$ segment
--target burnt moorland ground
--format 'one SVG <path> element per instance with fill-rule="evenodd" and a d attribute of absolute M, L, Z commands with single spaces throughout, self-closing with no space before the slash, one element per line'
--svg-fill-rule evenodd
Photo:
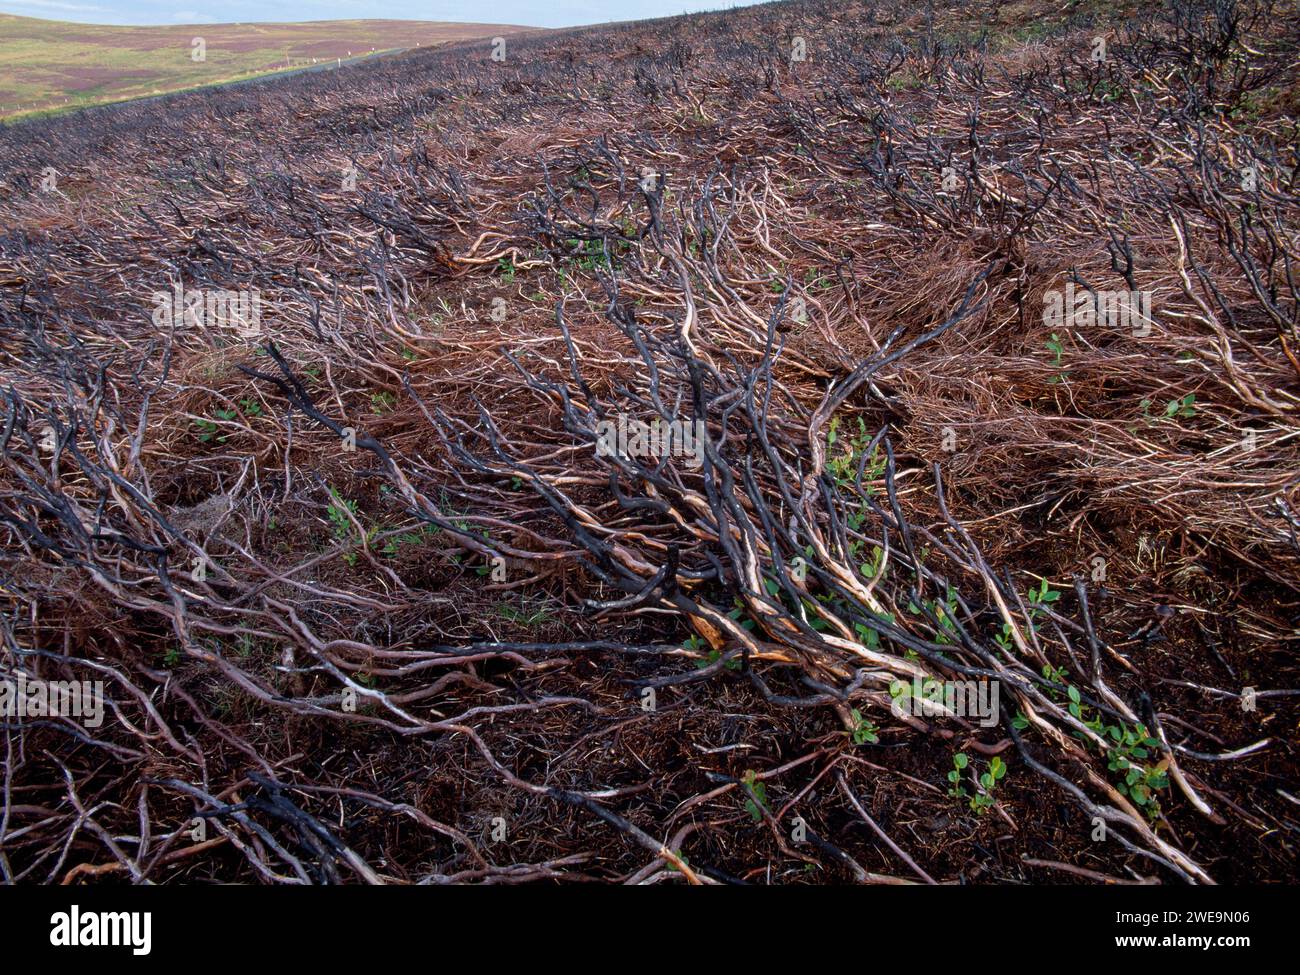
<path fill-rule="evenodd" d="M 0 129 L 0 629 L 7 678 L 102 680 L 110 709 L 98 728 L 63 717 L 5 717 L 0 863 L 5 879 L 30 882 L 517 882 L 554 878 L 642 882 L 1239 883 L 1296 879 L 1300 601 L 1300 414 L 1295 5 L 1269 2 L 1031 3 L 800 3 L 510 39 L 500 61 L 485 43 L 455 45 L 336 71 L 59 117 Z M 968 681 L 1000 696 L 990 720 L 905 706 L 912 683 Z M 601 423 L 701 423 L 695 450 L 600 449 Z M 257 293 L 257 323 L 160 313 L 176 289 Z"/>

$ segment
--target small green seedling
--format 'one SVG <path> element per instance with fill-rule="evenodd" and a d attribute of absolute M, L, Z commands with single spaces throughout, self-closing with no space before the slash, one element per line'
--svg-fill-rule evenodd
<path fill-rule="evenodd" d="M 869 720 L 863 717 L 857 709 L 851 709 L 851 716 L 853 727 L 851 734 L 852 740 L 855 745 L 872 744 L 879 744 L 878 728 Z"/>
<path fill-rule="evenodd" d="M 951 785 L 948 792 L 949 796 L 955 798 L 964 798 L 968 795 L 961 783 L 962 774 L 969 764 L 969 757 L 963 752 L 958 752 L 953 757 L 953 769 L 947 773 L 947 778 Z"/>
<path fill-rule="evenodd" d="M 1005 777 L 1008 768 L 999 756 L 994 756 L 991 761 L 988 770 L 979 776 L 979 783 L 984 791 L 970 798 L 970 808 L 978 813 L 983 813 L 993 806 L 996 801 L 993 795 L 994 790 L 998 781 Z"/>
<path fill-rule="evenodd" d="M 1189 393 L 1180 399 L 1174 399 L 1168 402 L 1165 407 L 1165 418 L 1192 418 L 1197 414 L 1194 406 L 1195 398 L 1194 394 Z"/>
<path fill-rule="evenodd" d="M 348 539 L 353 534 L 353 523 L 348 514 L 356 515 L 357 511 L 356 501 L 343 499 L 335 489 L 331 488 L 330 493 L 332 502 L 327 509 L 327 514 L 331 523 L 334 537 L 340 541 Z"/>
<path fill-rule="evenodd" d="M 214 441 L 223 443 L 228 439 L 228 435 L 218 433 L 218 428 L 215 422 L 205 419 L 197 419 L 193 425 L 198 432 L 198 440 L 205 443 Z M 239 414 L 234 410 L 215 410 L 212 415 L 217 419 L 225 421 L 234 420 Z"/>
<path fill-rule="evenodd" d="M 1149 425 L 1168 419 L 1189 419 L 1196 416 L 1195 395 L 1190 393 L 1182 397 L 1172 399 L 1165 404 L 1163 414 L 1158 416 L 1153 416 L 1151 412 L 1153 401 L 1146 398 L 1142 399 L 1139 404 L 1143 418 Z"/>
<path fill-rule="evenodd" d="M 953 798 L 967 799 L 970 809 L 981 815 L 997 803 L 993 794 L 998 782 L 1007 774 L 1007 767 L 1000 757 L 995 756 L 991 759 L 988 769 L 977 777 L 982 791 L 971 796 L 961 784 L 963 771 L 970 766 L 969 757 L 962 751 L 953 756 L 953 769 L 946 774 L 950 784 L 948 795 Z"/>
<path fill-rule="evenodd" d="M 748 787 L 754 798 L 746 798 L 744 807 L 755 823 L 761 822 L 763 818 L 763 810 L 769 809 L 765 784 L 757 779 L 757 774 L 752 770 L 747 770 L 740 780 Z M 755 804 L 754 797 L 757 799 L 758 805 Z"/>
<path fill-rule="evenodd" d="M 1064 350 L 1064 346 L 1057 333 L 1053 332 L 1048 340 L 1044 343 L 1046 347 L 1054 356 L 1052 366 L 1058 368 L 1062 365 L 1062 359 Z M 1064 382 L 1069 377 L 1063 370 L 1049 380 L 1050 383 L 1055 384 Z"/>

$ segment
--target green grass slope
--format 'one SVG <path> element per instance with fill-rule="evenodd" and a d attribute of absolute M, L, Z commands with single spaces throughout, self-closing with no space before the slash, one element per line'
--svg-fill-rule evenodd
<path fill-rule="evenodd" d="M 293 23 L 252 23 L 127 27 L 81 24 L 0 14 L 0 117 L 91 105 L 242 79 L 277 70 L 389 51 L 529 30 L 518 26 L 391 20 L 346 20 Z M 206 47 L 204 61 L 192 58 L 194 38 L 202 38 Z"/>

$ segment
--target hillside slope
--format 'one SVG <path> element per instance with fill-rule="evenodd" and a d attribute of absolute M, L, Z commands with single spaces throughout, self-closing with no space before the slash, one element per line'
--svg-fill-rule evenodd
<path fill-rule="evenodd" d="M 81 24 L 0 14 L 0 118 L 34 110 L 84 106 L 255 76 L 262 73 L 391 50 L 426 46 L 477 37 L 502 36 L 532 28 L 498 25 L 389 20 L 347 20 L 294 23 L 209 24 L 130 27 Z M 193 59 L 195 37 L 204 39 L 204 61 Z"/>
<path fill-rule="evenodd" d="M 803 2 L 510 39 L 499 62 L 480 39 L 261 84 L 179 94 L 0 128 L 0 669 L 34 678 L 102 680 L 111 708 L 94 728 L 65 717 L 9 723 L 4 870 L 20 881 L 805 883 L 1294 882 L 1300 829 L 1300 152 L 1294 114 L 1300 13 L 1283 3 Z"/>

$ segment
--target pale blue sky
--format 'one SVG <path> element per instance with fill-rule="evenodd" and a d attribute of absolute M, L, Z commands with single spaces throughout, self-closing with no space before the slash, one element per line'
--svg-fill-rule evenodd
<path fill-rule="evenodd" d="M 262 0 L 25 0 L 0 0 L 0 12 L 50 19 L 104 24 L 143 25 L 271 21 L 275 22 L 372 18 L 512 24 L 543 27 L 558 27 L 665 16 L 746 5 L 756 0 L 555 0 L 494 0 L 490 3 L 453 0 L 280 0 L 272 5 Z"/>

